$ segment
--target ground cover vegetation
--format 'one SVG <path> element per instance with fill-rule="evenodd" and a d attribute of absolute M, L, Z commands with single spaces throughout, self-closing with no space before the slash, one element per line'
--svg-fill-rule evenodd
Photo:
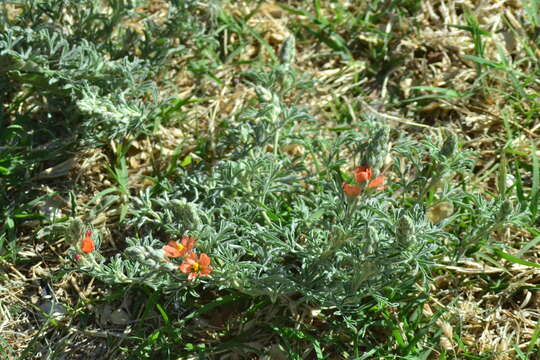
<path fill-rule="evenodd" d="M 164 358 L 369 359 L 528 359 L 538 356 L 539 215 L 538 108 L 538 4 L 532 0 L 512 1 L 321 1 L 56 0 L 2 1 L 0 11 L 0 352 L 10 359 Z"/>

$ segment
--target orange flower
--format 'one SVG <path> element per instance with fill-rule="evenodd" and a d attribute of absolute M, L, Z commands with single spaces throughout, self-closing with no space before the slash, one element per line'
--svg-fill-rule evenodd
<path fill-rule="evenodd" d="M 188 280 L 192 280 L 199 276 L 205 276 L 209 275 L 213 268 L 210 265 L 210 258 L 203 252 L 198 258 L 196 253 L 189 253 L 184 260 L 184 262 L 180 265 L 180 269 L 183 273 L 188 274 Z"/>
<path fill-rule="evenodd" d="M 369 168 L 362 166 L 358 166 L 355 171 L 355 178 L 358 183 L 364 182 L 370 180 L 372 176 L 372 170 Z"/>
<path fill-rule="evenodd" d="M 359 195 L 360 193 L 360 186 L 358 185 L 352 185 L 347 183 L 343 183 L 343 190 L 347 196 L 355 197 Z"/>
<path fill-rule="evenodd" d="M 373 174 L 371 169 L 363 166 L 358 166 L 355 171 L 355 177 L 356 181 L 360 183 L 371 180 Z M 386 188 L 384 185 L 384 175 L 381 174 L 371 181 L 369 182 L 368 187 L 371 188 L 376 188 L 376 190 L 382 190 Z"/>
<path fill-rule="evenodd" d="M 358 166 L 355 170 L 355 174 L 354 174 L 356 182 L 359 184 L 369 181 L 367 188 L 374 188 L 379 191 L 385 189 L 384 182 L 384 175 L 381 174 L 371 181 L 373 174 L 371 169 L 367 167 L 362 166 Z M 347 196 L 355 197 L 359 195 L 362 188 L 360 185 L 353 185 L 345 183 L 343 185 L 343 190 Z"/>
<path fill-rule="evenodd" d="M 87 231 L 84 238 L 82 239 L 81 244 L 81 249 L 84 253 L 88 253 L 86 254 L 93 252 L 95 249 L 95 247 L 93 239 L 91 237 L 92 233 L 91 231 Z"/>
<path fill-rule="evenodd" d="M 384 175 L 381 174 L 369 183 L 368 187 L 370 188 L 374 188 L 379 191 L 382 190 L 383 190 L 387 187 L 385 186 L 384 185 L 384 179 L 385 181 Z"/>
<path fill-rule="evenodd" d="M 162 248 L 165 253 L 165 256 L 173 258 L 184 256 L 187 253 L 192 250 L 195 244 L 196 240 L 197 239 L 184 235 L 180 244 L 175 241 L 169 241 L 167 245 Z"/>

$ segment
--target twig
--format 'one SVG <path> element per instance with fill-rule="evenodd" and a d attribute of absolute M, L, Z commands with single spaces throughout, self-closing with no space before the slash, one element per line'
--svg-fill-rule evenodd
<path fill-rule="evenodd" d="M 409 121 L 403 118 L 390 115 L 378 112 L 378 111 L 369 105 L 364 101 L 362 99 L 358 98 L 358 100 L 361 104 L 364 107 L 369 111 L 387 120 L 390 120 L 405 124 L 411 126 L 421 127 L 423 128 L 434 129 L 434 127 L 427 125 Z"/>

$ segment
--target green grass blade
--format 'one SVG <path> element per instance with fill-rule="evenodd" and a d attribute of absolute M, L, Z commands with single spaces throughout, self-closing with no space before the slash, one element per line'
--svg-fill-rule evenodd
<path fill-rule="evenodd" d="M 496 249 L 495 252 L 498 256 L 504 259 L 513 263 L 527 266 L 536 268 L 540 268 L 540 264 L 534 263 L 517 257 L 509 254 L 500 250 Z"/>
<path fill-rule="evenodd" d="M 530 208 L 533 221 L 537 218 L 538 208 L 538 203 L 540 195 L 540 165 L 538 157 L 536 153 L 536 148 L 533 142 L 531 141 L 532 166 L 532 186 L 530 200 Z"/>

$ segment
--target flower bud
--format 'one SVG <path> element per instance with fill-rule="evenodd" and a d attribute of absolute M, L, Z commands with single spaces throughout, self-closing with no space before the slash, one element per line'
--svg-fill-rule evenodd
<path fill-rule="evenodd" d="M 72 220 L 71 220 L 66 231 L 66 236 L 68 239 L 74 243 L 77 243 L 80 239 L 81 235 L 84 234 L 84 229 L 83 231 L 84 226 L 83 222 L 80 219 L 76 218 Z"/>
<path fill-rule="evenodd" d="M 130 246 L 124 250 L 124 252 L 126 255 L 138 258 L 144 258 L 145 256 L 145 252 L 143 247 L 139 246 Z"/>
<path fill-rule="evenodd" d="M 255 88 L 255 91 L 258 98 L 260 102 L 264 102 L 268 103 L 272 101 L 273 97 L 272 92 L 265 88 L 261 86 L 257 85 Z"/>
<path fill-rule="evenodd" d="M 374 178 L 378 176 L 383 165 L 388 151 L 389 135 L 389 130 L 385 127 L 381 127 L 375 131 L 371 138 L 370 142 L 367 147 L 364 155 L 362 159 L 362 165 L 372 169 Z"/>
<path fill-rule="evenodd" d="M 280 52 L 279 58 L 282 64 L 289 65 L 293 63 L 295 59 L 296 52 L 295 45 L 295 37 L 291 34 L 284 42 Z"/>
<path fill-rule="evenodd" d="M 412 241 L 410 241 L 414 235 L 415 230 L 413 221 L 407 215 L 402 215 L 399 219 L 396 228 L 396 237 L 398 241 L 401 245 L 407 246 Z"/>
<path fill-rule="evenodd" d="M 455 152 L 457 148 L 457 139 L 455 134 L 451 133 L 447 136 L 447 137 L 442 146 L 440 150 L 440 154 L 443 156 L 448 157 L 452 156 Z"/>
<path fill-rule="evenodd" d="M 367 230 L 367 242 L 364 248 L 365 254 L 366 256 L 372 255 L 377 252 L 379 242 L 379 238 L 378 231 L 372 226 L 368 226 Z"/>
<path fill-rule="evenodd" d="M 176 209 L 175 213 L 176 213 L 181 221 L 182 227 L 184 231 L 197 229 L 201 224 L 201 220 L 199 215 L 199 211 L 195 204 L 188 202 L 184 199 L 175 201 Z"/>
<path fill-rule="evenodd" d="M 156 249 L 150 246 L 146 245 L 147 246 L 133 246 L 129 247 L 124 251 L 127 255 L 132 257 L 142 264 L 149 267 L 161 272 L 165 271 L 176 272 L 178 267 L 174 264 L 164 259 L 164 253 L 162 249 Z"/>
<path fill-rule="evenodd" d="M 498 212 L 496 216 L 497 221 L 502 221 L 506 220 L 509 215 L 510 215 L 513 209 L 512 210 L 512 205 L 510 201 L 508 200 L 504 200 L 500 207 Z"/>
<path fill-rule="evenodd" d="M 160 270 L 164 271 L 175 272 L 177 271 L 178 267 L 172 263 L 167 261 L 163 261 L 159 263 L 160 267 Z"/>

